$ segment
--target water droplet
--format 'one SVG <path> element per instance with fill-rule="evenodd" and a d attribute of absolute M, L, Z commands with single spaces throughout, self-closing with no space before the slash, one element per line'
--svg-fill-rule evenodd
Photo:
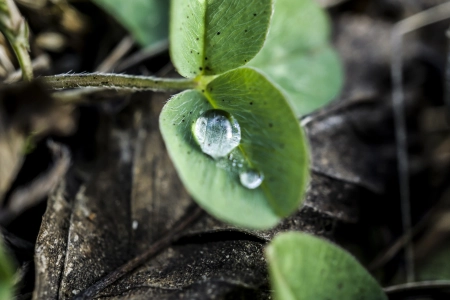
<path fill-rule="evenodd" d="M 263 181 L 264 177 L 262 173 L 255 170 L 247 170 L 247 171 L 240 173 L 239 176 L 242 185 L 247 188 L 250 189 L 254 189 L 260 186 Z"/>
<path fill-rule="evenodd" d="M 202 114 L 195 123 L 193 129 L 193 133 L 203 152 L 214 158 L 219 158 L 225 156 L 238 146 L 241 138 L 240 126 L 235 119 L 224 111 L 220 110 L 209 110 Z"/>

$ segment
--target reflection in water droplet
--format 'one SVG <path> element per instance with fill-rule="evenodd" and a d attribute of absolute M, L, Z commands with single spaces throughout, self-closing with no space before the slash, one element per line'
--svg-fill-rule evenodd
<path fill-rule="evenodd" d="M 254 189 L 260 186 L 263 181 L 264 177 L 263 174 L 255 170 L 247 170 L 247 171 L 240 173 L 239 176 L 242 185 L 247 188 L 250 189 Z"/>
<path fill-rule="evenodd" d="M 225 112 L 220 110 L 209 110 L 201 115 L 194 124 L 193 133 L 203 152 L 214 158 L 218 158 L 226 156 L 231 151 L 238 146 L 241 138 L 240 126 L 235 119 Z"/>

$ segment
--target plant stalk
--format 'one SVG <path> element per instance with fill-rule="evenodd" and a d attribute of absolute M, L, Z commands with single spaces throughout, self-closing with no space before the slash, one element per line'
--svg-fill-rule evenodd
<path fill-rule="evenodd" d="M 20 13 L 13 0 L 0 0 L 0 30 L 9 42 L 16 55 L 18 61 L 22 72 L 22 76 L 25 81 L 31 81 L 33 78 L 33 72 L 32 65 L 29 53 L 29 34 L 28 25 Z"/>
<path fill-rule="evenodd" d="M 91 73 L 89 74 L 73 74 L 49 76 L 43 77 L 44 81 L 53 89 L 63 89 L 89 87 L 110 88 L 121 90 L 140 90 L 163 91 L 182 90 L 195 88 L 197 84 L 193 79 L 170 79 L 153 77 L 118 74 L 103 74 Z"/>
<path fill-rule="evenodd" d="M 33 72 L 31 59 L 27 48 L 22 42 L 17 40 L 17 39 L 12 38 L 14 39 L 7 38 L 10 42 L 11 46 L 15 53 L 21 70 L 22 70 L 22 77 L 24 81 L 31 81 L 33 78 Z"/>

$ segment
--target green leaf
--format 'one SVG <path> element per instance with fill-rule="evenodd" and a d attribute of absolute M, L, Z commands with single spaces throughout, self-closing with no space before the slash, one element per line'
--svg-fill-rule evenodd
<path fill-rule="evenodd" d="M 4 249 L 3 243 L 0 238 L 0 299 L 12 299 L 13 274 L 14 274 L 12 263 L 10 259 L 7 255 Z"/>
<path fill-rule="evenodd" d="M 344 250 L 333 244 L 322 239 L 304 233 L 294 232 L 289 232 L 277 236 L 266 249 L 266 255 L 269 265 L 269 271 L 273 290 L 274 298 L 283 300 L 310 299 L 320 300 L 333 299 L 360 300 L 387 300 L 386 296 L 374 278 L 360 265 L 356 259 Z"/>
<path fill-rule="evenodd" d="M 168 23 L 169 1 L 165 0 L 134 0 L 130 1 L 116 0 L 92 0 L 111 15 L 127 29 L 141 46 L 146 47 L 157 43 L 167 38 L 168 32 Z"/>
<path fill-rule="evenodd" d="M 171 5 L 170 36 L 170 48 L 172 61 L 180 74 L 185 77 L 192 78 L 202 74 L 207 75 L 216 75 L 233 69 L 245 64 L 256 55 L 263 45 L 269 25 L 272 12 L 272 0 L 226 0 L 172 0 Z"/>
<path fill-rule="evenodd" d="M 308 168 L 309 159 L 305 137 L 299 123 L 282 94 L 263 76 L 253 69 L 240 68 L 221 75 L 209 83 L 203 93 L 197 90 L 190 90 L 174 96 L 163 109 L 160 118 L 160 128 L 169 153 L 181 179 L 190 193 L 202 207 L 217 218 L 238 225 L 251 228 L 267 228 L 273 226 L 282 218 L 296 210 L 301 203 L 309 177 Z M 234 158 L 229 157 L 214 159 L 203 152 L 194 137 L 192 129 L 199 117 L 205 112 L 212 109 L 220 109 L 231 115 L 240 124 L 241 138 L 239 146 L 230 153 Z M 263 173 L 264 179 L 261 185 L 254 189 L 248 189 L 240 183 L 239 175 L 247 165 Z M 244 167 L 239 167 L 242 162 Z"/>
<path fill-rule="evenodd" d="M 336 53 L 329 44 L 330 27 L 328 18 L 325 13 L 314 0 L 277 0 L 267 41 L 262 49 L 249 64 L 262 70 L 286 92 L 297 116 L 301 116 L 311 112 L 327 103 L 337 96 L 343 84 L 343 73 L 341 63 Z"/>

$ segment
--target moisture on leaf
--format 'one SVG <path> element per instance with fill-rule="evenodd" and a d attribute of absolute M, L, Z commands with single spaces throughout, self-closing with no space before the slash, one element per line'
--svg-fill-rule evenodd
<path fill-rule="evenodd" d="M 168 32 L 168 18 L 169 2 L 166 0 L 134 0 L 130 1 L 116 0 L 95 0 L 93 1 L 105 10 L 121 23 L 124 27 L 128 29 L 133 36 L 141 46 L 145 47 L 153 45 L 167 38 Z"/>
<path fill-rule="evenodd" d="M 170 155 L 186 188 L 202 207 L 215 216 L 231 223 L 252 228 L 266 228 L 275 225 L 281 218 L 290 214 L 300 205 L 308 179 L 308 155 L 306 143 L 302 130 L 284 97 L 266 78 L 253 69 L 243 68 L 231 71 L 220 76 L 209 83 L 203 91 L 191 90 L 174 96 L 163 109 L 160 118 L 161 131 Z M 240 139 L 235 138 L 239 132 Z"/>
<path fill-rule="evenodd" d="M 275 8 L 267 41 L 262 49 L 249 64 L 262 70 L 286 92 L 297 116 L 302 116 L 324 105 L 338 95 L 343 81 L 342 68 L 337 54 L 329 44 L 330 27 L 328 18 L 325 13 L 318 5 L 315 0 L 277 0 L 275 4 Z"/>
<path fill-rule="evenodd" d="M 318 300 L 335 299 L 358 300 L 387 300 L 386 296 L 376 281 L 359 263 L 356 259 L 344 250 L 322 239 L 304 233 L 290 232 L 276 237 L 266 249 L 266 256 L 268 260 L 274 298 L 281 300 L 313 299 Z"/>
<path fill-rule="evenodd" d="M 235 0 L 220 1 L 216 0 L 171 0 L 170 43 L 172 60 L 179 73 L 184 76 L 192 78 L 202 74 L 209 75 L 220 74 L 246 64 L 250 60 L 259 52 L 265 40 L 272 13 L 272 0 L 251 0 L 247 1 Z"/>

